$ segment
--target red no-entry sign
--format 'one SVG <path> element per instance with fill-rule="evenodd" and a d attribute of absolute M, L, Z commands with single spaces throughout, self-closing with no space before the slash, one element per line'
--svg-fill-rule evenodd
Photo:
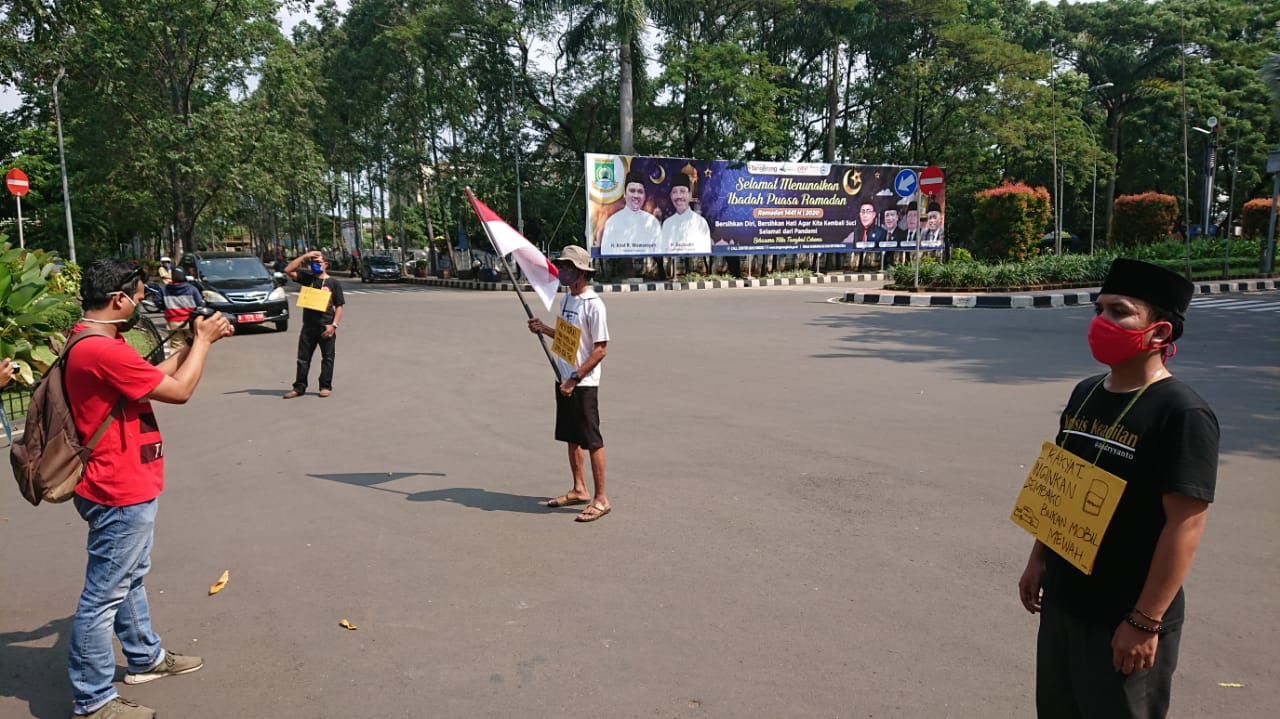
<path fill-rule="evenodd" d="M 9 191 L 21 198 L 31 187 L 31 183 L 27 178 L 27 174 L 17 168 L 14 168 L 6 173 L 4 179 L 5 187 L 9 187 Z"/>
<path fill-rule="evenodd" d="M 29 179 L 23 171 L 17 168 L 12 168 L 5 176 L 5 183 L 10 192 L 14 195 L 17 206 L 17 216 L 19 243 L 20 247 L 25 248 L 21 202 L 21 197 L 29 192 Z"/>
<path fill-rule="evenodd" d="M 11 194 L 20 197 L 28 193 L 29 189 L 29 178 L 21 169 L 15 168 L 9 171 L 5 176 L 5 183 Z"/>
<path fill-rule="evenodd" d="M 933 196 L 942 190 L 944 186 L 944 178 L 943 171 L 935 165 L 931 165 L 922 170 L 919 176 L 919 185 L 922 192 L 928 195 Z"/>

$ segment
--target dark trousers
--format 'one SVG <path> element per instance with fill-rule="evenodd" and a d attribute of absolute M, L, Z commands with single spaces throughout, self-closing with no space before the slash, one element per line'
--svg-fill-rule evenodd
<path fill-rule="evenodd" d="M 1036 700 L 1038 719 L 1164 719 L 1168 712 L 1172 679 L 1177 663 L 1181 628 L 1160 635 L 1154 667 L 1127 675 L 1115 671 L 1110 643 L 1115 629 L 1091 624 L 1066 614 L 1046 603 L 1043 608 L 1037 640 Z"/>
<path fill-rule="evenodd" d="M 297 357 L 297 370 L 293 389 L 300 393 L 305 392 L 312 359 L 315 349 L 319 346 L 322 358 L 319 385 L 319 389 L 332 389 L 332 381 L 336 350 L 336 334 L 328 338 L 321 337 L 325 326 L 309 326 L 304 323 L 299 338 Z"/>

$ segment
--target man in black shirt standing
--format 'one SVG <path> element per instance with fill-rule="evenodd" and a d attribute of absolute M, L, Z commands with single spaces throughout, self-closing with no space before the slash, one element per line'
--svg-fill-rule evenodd
<path fill-rule="evenodd" d="M 327 273 L 328 264 L 321 251 L 314 251 L 298 256 L 285 267 L 284 272 L 291 278 L 303 286 L 329 293 L 330 297 L 325 310 L 303 309 L 303 320 L 298 344 L 296 377 L 291 390 L 282 397 L 286 400 L 305 394 L 312 357 L 318 344 L 321 350 L 322 360 L 319 382 L 319 397 L 329 397 L 332 391 L 332 381 L 336 350 L 336 333 L 342 317 L 345 302 L 342 285 Z M 305 261 L 309 264 L 305 269 L 301 267 Z"/>
<path fill-rule="evenodd" d="M 1208 507 L 1214 498 L 1218 457 L 1219 427 L 1213 411 L 1191 388 L 1172 376 L 1165 366 L 1181 333 L 1194 287 L 1183 277 L 1151 264 L 1120 258 L 1113 263 L 1097 299 L 1087 338 L 1094 358 L 1111 370 L 1078 383 L 1060 419 L 1059 445 L 1127 482 L 1118 505 L 1100 544 L 1092 572 L 1087 575 L 1037 540 L 1019 583 L 1020 600 L 1029 613 L 1042 613 L 1037 643 L 1037 709 L 1039 717 L 1083 719 L 1134 718 L 1152 719 L 1166 717 L 1184 615 L 1183 583 L 1201 539 Z"/>

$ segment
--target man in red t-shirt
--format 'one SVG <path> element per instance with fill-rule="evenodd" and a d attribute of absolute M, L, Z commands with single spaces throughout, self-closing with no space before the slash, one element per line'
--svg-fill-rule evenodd
<path fill-rule="evenodd" d="M 109 414 L 113 420 L 92 452 L 73 502 L 89 526 L 85 583 L 72 624 L 68 665 L 76 715 L 101 719 L 145 719 L 154 717 L 154 711 L 119 697 L 112 684 L 115 668 L 112 634 L 117 635 L 127 662 L 125 684 L 137 684 L 200 669 L 203 660 L 164 650 L 151 626 L 148 603 L 143 580 L 149 569 L 157 500 L 164 483 L 163 443 L 150 401 L 183 404 L 191 397 L 202 374 L 210 345 L 234 331 L 222 315 L 195 319 L 193 341 L 157 366 L 152 366 L 124 341 L 123 335 L 137 323 L 144 294 L 143 272 L 130 262 L 98 260 L 85 267 L 80 288 L 84 318 L 74 331 L 101 335 L 78 342 L 65 361 L 65 386 L 81 441 L 91 438 Z"/>

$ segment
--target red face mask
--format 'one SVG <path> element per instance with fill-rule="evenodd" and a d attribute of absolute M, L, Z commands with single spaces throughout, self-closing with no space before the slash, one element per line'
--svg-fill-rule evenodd
<path fill-rule="evenodd" d="M 1097 315 L 1091 322 L 1088 332 L 1088 340 L 1093 357 L 1100 363 L 1110 366 L 1121 364 L 1132 358 L 1140 352 L 1157 348 L 1145 344 L 1143 338 L 1146 333 L 1162 324 L 1171 325 L 1165 321 L 1157 322 L 1143 329 L 1131 330 L 1123 328 Z"/>

